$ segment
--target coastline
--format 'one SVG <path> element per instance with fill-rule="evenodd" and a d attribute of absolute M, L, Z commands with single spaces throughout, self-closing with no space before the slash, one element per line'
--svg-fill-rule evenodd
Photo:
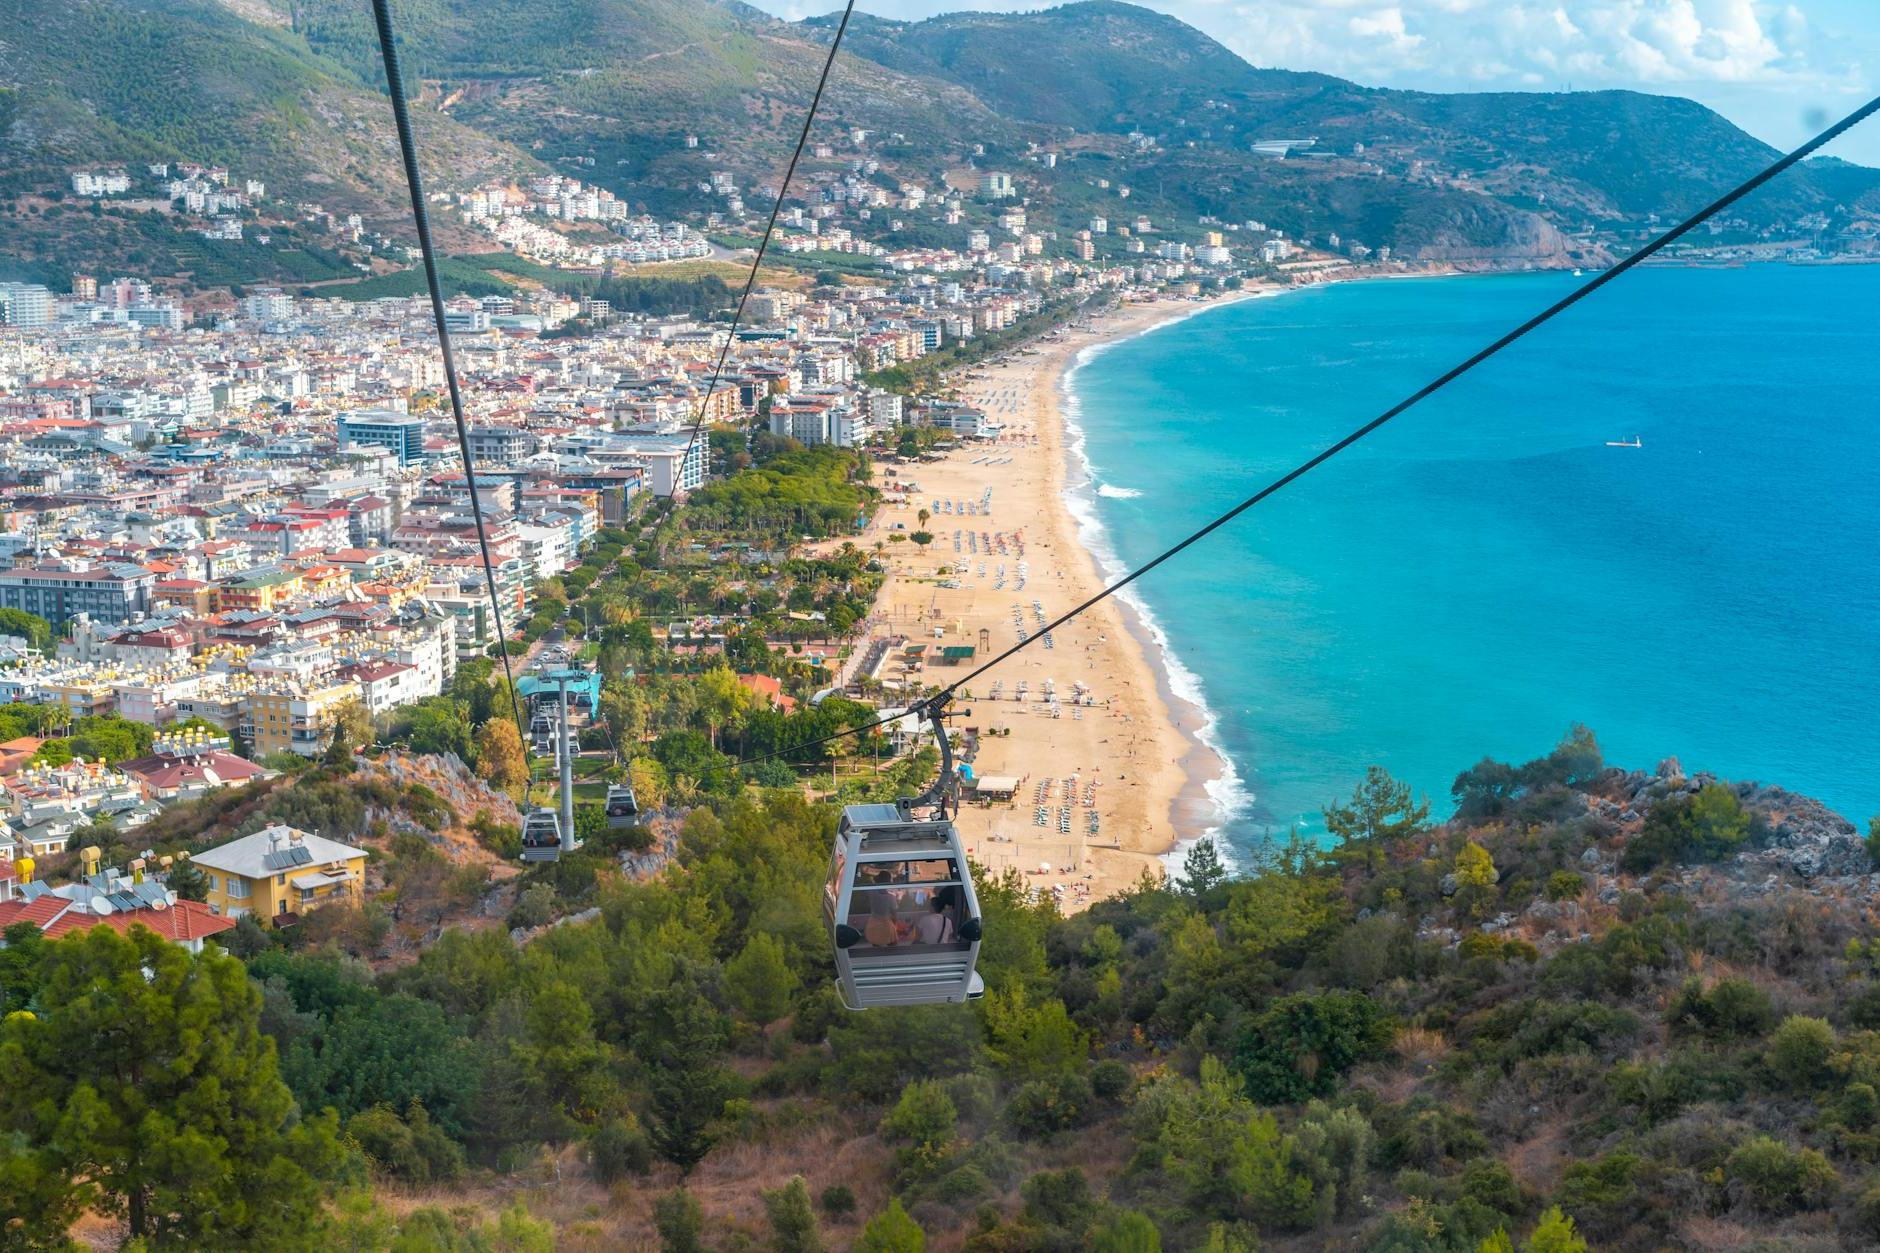
<path fill-rule="evenodd" d="M 957 820 L 971 855 L 994 872 L 1015 871 L 1070 912 L 1180 868 L 1178 858 L 1192 841 L 1220 831 L 1252 797 L 1220 742 L 1202 684 L 1173 651 L 1152 610 L 1132 586 L 1057 631 L 1052 649 L 1038 643 L 999 666 L 965 692 L 962 724 L 980 732 L 975 774 L 1022 780 L 1010 800 L 964 804 Z M 1057 616 L 1124 573 L 1097 510 L 1104 485 L 1087 458 L 1074 384 L 1080 368 L 1111 347 L 1228 305 L 1337 281 L 1443 276 L 1441 271 L 1321 279 L 1292 286 L 1264 285 L 1205 301 L 1164 298 L 1132 303 L 1070 324 L 995 363 L 965 368 L 952 377 L 956 391 L 1005 427 L 999 439 L 962 446 L 933 460 L 882 468 L 879 479 L 918 484 L 902 501 L 880 510 L 861 540 L 881 553 L 889 572 L 868 625 L 868 636 L 941 649 L 965 644 L 977 650 L 969 667 L 1017 642 L 1016 632 Z M 1064 687 L 1056 691 L 1062 706 L 1040 702 L 1040 685 L 1066 677 L 1089 686 L 1091 704 L 1078 708 Z M 933 542 L 924 551 L 908 541 L 924 508 Z M 971 548 L 974 531 L 1009 546 L 995 553 Z M 1026 701 L 1012 699 L 1019 682 L 1030 685 Z M 946 669 L 934 668 L 925 679 L 945 682 Z M 956 552 L 956 530 L 968 538 Z"/>
<path fill-rule="evenodd" d="M 1178 873 L 1182 855 L 1194 841 L 1221 833 L 1243 807 L 1254 799 L 1218 737 L 1219 717 L 1208 703 L 1201 679 L 1182 662 L 1148 603 L 1133 585 L 1116 594 L 1124 625 L 1152 670 L 1166 715 L 1189 747 L 1176 763 L 1181 779 L 1167 816 L 1168 832 L 1158 855 L 1167 874 Z M 1075 380 L 1084 367 L 1110 349 L 1228 305 L 1284 295 L 1293 287 L 1261 286 L 1199 304 L 1160 302 L 1148 307 L 1176 306 L 1143 327 L 1132 326 L 1085 345 L 1073 354 L 1056 381 L 1065 439 L 1068 475 L 1062 497 L 1076 524 L 1079 538 L 1092 557 L 1105 585 L 1125 575 L 1129 568 L 1116 553 L 1097 501 L 1107 488 L 1089 457 Z M 1231 867 L 1237 858 L 1230 844 L 1219 841 L 1221 858 Z"/>
<path fill-rule="evenodd" d="M 869 639 L 890 641 L 880 675 L 892 684 L 908 647 L 927 650 L 908 675 L 911 682 L 945 682 L 949 671 L 933 654 L 950 647 L 972 649 L 963 671 L 1100 590 L 1104 578 L 1067 495 L 1073 464 L 1061 382 L 1081 351 L 1213 306 L 1168 300 L 1131 305 L 1065 328 L 1007 355 L 1003 362 L 964 369 L 952 385 L 1005 427 L 998 439 L 975 441 L 931 460 L 879 467 L 877 482 L 914 485 L 889 497 L 859 541 L 881 553 L 888 573 L 867 626 Z M 978 731 L 975 777 L 1010 776 L 1020 782 L 1009 799 L 967 802 L 957 820 L 971 856 L 997 874 L 1013 870 L 1069 911 L 1127 890 L 1146 874 L 1157 879 L 1178 834 L 1173 817 L 1188 785 L 1195 717 L 1170 706 L 1165 676 L 1118 598 L 1100 604 L 975 682 L 956 705 L 962 727 Z M 909 541 L 924 524 L 933 541 L 924 548 Z"/>

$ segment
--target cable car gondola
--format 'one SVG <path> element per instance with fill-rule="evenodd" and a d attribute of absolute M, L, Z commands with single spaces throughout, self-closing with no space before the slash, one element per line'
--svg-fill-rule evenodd
<path fill-rule="evenodd" d="M 974 970 L 983 930 L 964 847 L 947 810 L 954 781 L 950 747 L 937 705 L 928 709 L 941 750 L 941 778 L 924 796 L 888 804 L 846 805 L 838 827 L 824 899 L 841 997 L 851 1011 L 888 1006 L 959 1003 L 983 995 L 983 982 Z"/>
<path fill-rule="evenodd" d="M 605 816 L 608 830 L 620 830 L 634 826 L 638 811 L 637 800 L 630 784 L 615 784 L 608 787 L 605 804 Z"/>
<path fill-rule="evenodd" d="M 529 810 L 523 823 L 521 859 L 526 862 L 554 862 L 560 859 L 562 841 L 559 818 L 554 808 L 536 807 Z"/>

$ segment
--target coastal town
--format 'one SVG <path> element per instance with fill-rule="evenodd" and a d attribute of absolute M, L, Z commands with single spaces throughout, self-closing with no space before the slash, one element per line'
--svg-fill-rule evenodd
<path fill-rule="evenodd" d="M 526 676 L 545 637 L 576 642 L 591 665 L 636 622 L 645 646 L 628 666 L 615 649 L 575 718 L 599 745 L 592 768 L 626 781 L 687 718 L 717 735 L 721 722 L 685 714 L 623 718 L 619 705 L 665 670 L 728 666 L 758 706 L 787 714 L 830 693 L 883 717 L 1030 635 L 1103 584 L 1065 500 L 1076 476 L 1059 409 L 1062 376 L 1083 345 L 1145 329 L 1196 305 L 1340 279 L 1436 272 L 1350 238 L 1297 239 L 1258 220 L 1159 221 L 1132 208 L 1128 184 L 1095 178 L 1100 209 L 1068 226 L 1028 196 L 1059 155 L 1034 146 L 1012 173 L 985 161 L 934 186 L 888 177 L 871 152 L 884 138 L 857 129 L 811 150 L 823 164 L 778 213 L 772 265 L 742 299 L 723 278 L 754 262 L 749 241 L 780 189 L 718 169 L 688 192 L 705 209 L 662 221 L 594 183 L 562 173 L 471 183 L 437 197 L 441 212 L 498 251 L 456 258 L 503 282 L 446 303 L 468 425 L 457 438 L 429 302 L 413 295 L 250 283 L 221 288 L 74 272 L 68 288 L 0 282 L 0 611 L 16 619 L 0 648 L 0 696 L 35 732 L 0 745 L 0 859 L 66 865 L 100 824 L 129 832 L 178 799 L 277 775 L 288 758 L 318 760 L 338 738 L 359 748 L 410 743 L 414 711 L 485 682 L 493 655 L 520 654 Z M 1074 910 L 1161 871 L 1160 854 L 1210 826 L 1206 783 L 1229 768 L 1196 734 L 1202 715 L 1174 698 L 1143 623 L 1110 601 L 963 694 L 968 803 L 959 820 L 973 858 Z M 378 284 L 405 250 L 351 215 L 270 200 L 267 184 L 217 165 L 175 162 L 73 167 L 72 197 L 194 221 L 201 237 L 264 249 L 274 233 L 311 227 Z M 833 456 L 848 504 L 813 517 L 692 502 L 705 488 L 781 467 L 793 452 Z M 685 593 L 611 585 L 621 562 L 668 562 L 676 526 L 693 554 Z M 784 571 L 804 559 L 855 588 L 853 602 L 830 606 Z M 1297 138 L 1254 146 L 1265 160 L 1376 160 Z M 139 755 L 85 756 L 86 731 L 130 724 Z M 536 683 L 526 721 L 552 772 L 546 684 Z M 932 221 L 948 242 L 910 248 L 893 244 L 911 217 Z M 731 646 L 750 632 L 789 659 L 759 668 Z"/>
<path fill-rule="evenodd" d="M 26 732 L 0 746 L 0 862 L 62 869 L 81 885 L 166 877 L 154 854 L 131 869 L 79 859 L 102 828 L 131 833 L 174 803 L 272 778 L 333 749 L 408 742 L 413 710 L 463 692 L 462 666 L 481 678 L 505 649 L 527 675 L 544 635 L 595 651 L 637 619 L 650 642 L 642 664 L 731 664 L 755 701 L 787 713 L 819 691 L 888 713 L 1097 586 L 1063 508 L 1066 464 L 1054 382 L 1078 346 L 1255 284 L 1317 281 L 1354 262 L 1268 233 L 1247 276 L 1218 230 L 1189 244 L 1144 244 L 1148 219 L 1115 226 L 1141 261 L 1103 264 L 1080 231 L 1067 257 L 1046 258 L 1003 174 L 983 179 L 977 202 L 997 212 L 1005 243 L 973 229 L 964 249 L 882 256 L 880 277 L 767 270 L 735 331 L 712 315 L 617 311 L 605 296 L 540 282 L 450 301 L 445 312 L 468 414 L 464 444 L 456 438 L 429 303 L 406 295 L 357 300 L 254 284 L 220 300 L 187 299 L 136 277 L 75 275 L 68 290 L 0 283 L 0 516 L 0 704 Z M 961 819 L 974 857 L 1074 909 L 1139 877 L 1173 841 L 1176 772 L 1151 768 L 1185 752 L 1141 643 L 1112 606 L 1046 643 L 1038 659 L 980 692 L 965 729 L 973 802 Z M 597 573 L 671 522 L 711 512 L 694 495 L 795 452 L 839 456 L 858 491 L 852 517 L 796 535 L 765 524 L 757 585 L 794 560 L 866 552 L 871 594 L 848 610 L 793 596 L 788 620 L 767 611 L 776 591 L 714 593 L 705 607 L 629 596 L 596 622 Z M 687 228 L 628 217 L 621 201 L 569 178 L 464 193 L 461 212 L 517 254 L 559 265 L 697 261 L 712 249 Z M 152 167 L 138 178 L 192 214 L 251 212 L 266 189 L 217 169 Z M 625 779 L 658 738 L 659 717 L 614 741 L 597 684 L 574 716 L 609 739 L 593 766 Z M 780 249 L 858 249 L 829 216 L 791 210 Z M 751 628 L 797 659 L 766 674 L 738 665 L 729 644 Z M 72 172 L 73 192 L 99 198 L 135 193 L 139 180 L 109 168 Z M 707 564 L 750 563 L 754 528 L 725 526 L 708 546 Z M 621 240 L 572 252 L 554 224 L 607 222 Z M 608 691 L 646 683 L 609 653 Z M 253 912 L 237 898 L 208 896 L 209 917 Z M 83 751 L 124 727 L 124 751 Z"/>
<path fill-rule="evenodd" d="M 631 0 L 94 0 L 0 8 L 0 1250 L 382 1250 L 399 1253 L 1557 1252 L 1880 1248 L 1880 776 L 1860 695 L 1880 690 L 1880 587 L 1865 550 L 1871 325 L 1880 248 L 1880 104 L 1856 71 L 1880 53 L 1866 5 L 1337 3 L 832 6 Z"/>

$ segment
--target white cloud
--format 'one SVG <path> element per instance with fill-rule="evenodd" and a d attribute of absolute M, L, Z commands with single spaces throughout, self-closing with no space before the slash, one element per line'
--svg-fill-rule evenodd
<path fill-rule="evenodd" d="M 1460 87 L 1575 81 L 1576 85 L 1627 85 L 1665 89 L 1708 83 L 1782 83 L 1845 75 L 1846 65 L 1819 65 L 1812 27 L 1798 7 L 1757 0 L 1189 0 L 1166 7 L 1195 22 L 1258 64 L 1325 70 L 1368 82 Z"/>

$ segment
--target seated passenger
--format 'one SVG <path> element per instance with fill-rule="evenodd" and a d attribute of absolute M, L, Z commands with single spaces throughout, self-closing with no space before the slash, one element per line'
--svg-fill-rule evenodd
<path fill-rule="evenodd" d="M 915 942 L 923 944 L 939 944 L 951 942 L 954 938 L 953 920 L 946 911 L 946 904 L 937 894 L 932 901 L 932 910 L 919 918 L 915 924 Z"/>
<path fill-rule="evenodd" d="M 893 893 L 883 888 L 865 893 L 868 899 L 868 918 L 862 930 L 867 943 L 874 946 L 894 946 L 898 940 Z"/>

